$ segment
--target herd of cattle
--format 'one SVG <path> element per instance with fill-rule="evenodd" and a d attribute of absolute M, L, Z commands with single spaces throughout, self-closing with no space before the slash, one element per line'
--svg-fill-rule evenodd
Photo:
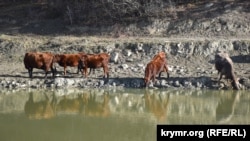
<path fill-rule="evenodd" d="M 66 70 L 67 66 L 72 67 L 79 67 L 77 72 L 78 74 L 80 70 L 84 75 L 86 78 L 87 76 L 87 68 L 93 69 L 102 67 L 104 71 L 104 77 L 110 78 L 109 77 L 108 65 L 110 57 L 107 53 L 93 54 L 86 54 L 82 52 L 73 54 L 55 54 L 48 52 L 29 52 L 25 54 L 24 61 L 25 68 L 28 70 L 29 76 L 31 79 L 32 77 L 33 68 L 41 69 L 45 71 L 45 78 L 47 78 L 47 73 L 51 70 L 53 77 L 55 77 L 56 69 L 55 65 L 53 64 L 58 63 L 60 67 L 64 67 L 64 75 L 66 75 Z"/>
<path fill-rule="evenodd" d="M 72 54 L 55 54 L 48 52 L 29 52 L 25 54 L 24 61 L 25 68 L 28 70 L 29 76 L 32 79 L 32 74 L 33 68 L 41 69 L 45 71 L 45 78 L 47 78 L 47 73 L 51 70 L 53 77 L 55 77 L 56 70 L 55 63 L 59 63 L 59 66 L 64 67 L 64 75 L 66 75 L 66 70 L 67 66 L 74 67 L 78 67 L 77 73 L 82 72 L 86 79 L 87 75 L 87 69 L 90 68 L 90 73 L 92 69 L 103 68 L 104 73 L 103 77 L 109 79 L 109 69 L 108 64 L 109 66 L 110 55 L 106 53 L 92 54 L 87 54 L 83 52 Z M 215 67 L 217 71 L 218 69 L 218 74 L 220 74 L 219 83 L 223 75 L 225 76 L 225 79 L 229 80 L 233 88 L 238 90 L 240 89 L 238 80 L 234 73 L 233 62 L 227 53 L 223 52 L 218 52 L 215 56 Z M 155 55 L 152 59 L 147 65 L 145 69 L 145 75 L 144 80 L 146 88 L 150 81 L 156 82 L 155 81 L 157 74 L 160 78 L 162 72 L 166 72 L 169 79 L 168 66 L 165 52 L 160 52 Z"/>

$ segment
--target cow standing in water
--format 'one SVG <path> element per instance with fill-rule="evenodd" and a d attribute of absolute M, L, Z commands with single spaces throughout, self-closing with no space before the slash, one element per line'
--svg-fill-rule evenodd
<path fill-rule="evenodd" d="M 157 75 L 159 74 L 159 77 L 161 77 L 161 73 L 163 72 L 167 72 L 167 76 L 169 79 L 169 76 L 167 64 L 166 56 L 164 52 L 161 52 L 159 53 L 153 57 L 153 58 L 147 65 L 145 71 L 145 75 L 144 80 L 146 88 L 147 87 L 151 79 L 152 79 L 154 83 L 155 82 L 156 76 Z"/>
<path fill-rule="evenodd" d="M 220 73 L 220 76 L 218 81 L 220 84 L 220 79 L 221 81 L 223 74 L 225 77 L 225 79 L 229 79 L 231 82 L 231 86 L 232 84 L 233 89 L 239 90 L 240 89 L 239 86 L 238 77 L 237 79 L 234 73 L 233 61 L 231 59 L 227 53 L 223 52 L 218 52 L 220 53 L 216 53 L 215 58 L 215 67 L 218 72 L 219 75 Z"/>
<path fill-rule="evenodd" d="M 45 71 L 45 80 L 47 77 L 47 75 L 50 69 L 51 69 L 53 77 L 55 76 L 55 69 L 53 67 L 53 61 L 54 55 L 52 53 L 46 52 L 30 52 L 26 53 L 23 61 L 24 61 L 25 68 L 28 70 L 29 76 L 31 78 L 32 78 L 32 74 L 33 68 L 41 69 Z"/>
<path fill-rule="evenodd" d="M 105 76 L 108 80 L 109 78 L 109 71 L 108 64 L 110 59 L 110 55 L 109 55 L 106 53 L 102 53 L 98 54 L 86 54 L 81 56 L 80 65 L 79 63 L 79 68 L 83 68 L 83 73 L 86 78 L 87 76 L 87 68 L 93 69 L 102 67 L 104 72 L 103 78 L 105 78 Z"/>

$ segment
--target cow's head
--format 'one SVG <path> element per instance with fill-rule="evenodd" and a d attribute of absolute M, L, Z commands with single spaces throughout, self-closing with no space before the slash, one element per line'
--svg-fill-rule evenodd
<path fill-rule="evenodd" d="M 62 56 L 63 55 L 57 54 L 55 54 L 53 59 L 53 63 L 56 63 L 60 61 Z"/>

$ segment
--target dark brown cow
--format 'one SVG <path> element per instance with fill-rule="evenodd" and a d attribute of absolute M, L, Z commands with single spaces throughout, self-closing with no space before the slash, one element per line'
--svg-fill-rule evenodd
<path fill-rule="evenodd" d="M 64 75 L 66 75 L 66 70 L 67 66 L 74 67 L 78 67 L 78 68 L 77 72 L 78 74 L 81 69 L 79 67 L 79 62 L 82 55 L 85 55 L 85 53 L 77 53 L 73 54 L 56 54 L 53 62 L 55 62 L 59 64 L 60 66 L 64 67 Z"/>
<path fill-rule="evenodd" d="M 45 94 L 46 99 L 41 101 L 35 102 L 33 98 L 33 93 L 30 93 L 28 101 L 25 104 L 24 109 L 26 116 L 30 119 L 49 119 L 55 116 L 54 110 L 52 104 L 49 100 L 48 96 L 46 95 Z"/>
<path fill-rule="evenodd" d="M 145 93 L 144 96 L 145 104 L 145 108 L 146 110 L 154 115 L 158 121 L 162 122 L 166 120 L 167 114 L 167 108 L 169 101 L 169 95 L 164 99 L 160 96 L 160 94 L 158 98 L 156 94 L 149 95 L 151 94 Z"/>
<path fill-rule="evenodd" d="M 25 54 L 24 61 L 25 68 L 28 70 L 29 76 L 31 78 L 32 78 L 32 74 L 33 68 L 41 69 L 45 71 L 45 78 L 47 78 L 48 71 L 51 69 L 53 77 L 54 77 L 55 73 L 55 71 L 53 67 L 53 61 L 54 55 L 52 53 L 46 52 L 29 52 Z"/>
<path fill-rule="evenodd" d="M 93 69 L 102 67 L 104 72 L 104 76 L 102 77 L 106 78 L 105 77 L 109 78 L 109 72 L 108 65 L 110 57 L 107 53 L 102 53 L 98 54 L 90 54 L 82 55 L 80 64 L 79 64 L 80 66 L 78 67 L 83 68 L 83 73 L 86 78 L 87 76 L 87 68 Z"/>
<path fill-rule="evenodd" d="M 223 52 L 220 52 L 215 55 L 215 67 L 217 71 L 218 69 L 218 74 L 220 74 L 220 76 L 218 82 L 220 82 L 220 79 L 221 81 L 223 74 L 225 77 L 225 79 L 229 79 L 231 82 L 232 87 L 233 85 L 233 89 L 239 90 L 240 88 L 239 89 L 239 84 L 238 80 L 235 75 L 234 72 L 233 62 L 227 53 Z"/>
<path fill-rule="evenodd" d="M 145 69 L 145 75 L 144 80 L 146 88 L 147 87 L 151 79 L 152 79 L 154 83 L 155 81 L 156 75 L 159 74 L 159 78 L 161 76 L 161 72 L 167 72 L 167 76 L 169 79 L 169 76 L 167 64 L 166 56 L 164 52 L 161 52 L 154 56 L 154 57 L 147 65 Z"/>

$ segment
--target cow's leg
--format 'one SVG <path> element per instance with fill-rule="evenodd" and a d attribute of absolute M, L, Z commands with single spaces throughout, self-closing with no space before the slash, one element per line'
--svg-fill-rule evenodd
<path fill-rule="evenodd" d="M 219 82 L 222 78 L 222 74 L 221 72 L 218 80 Z"/>
<path fill-rule="evenodd" d="M 106 67 L 104 65 L 103 70 L 104 73 L 103 78 L 105 78 L 106 74 Z"/>
<path fill-rule="evenodd" d="M 77 74 L 79 74 L 79 72 L 83 73 L 84 68 L 82 64 L 82 61 L 79 61 L 78 66 Z"/>
<path fill-rule="evenodd" d="M 154 74 L 152 77 L 153 85 L 155 83 L 156 77 Z"/>
<path fill-rule="evenodd" d="M 147 80 L 145 78 L 144 80 L 145 86 L 147 89 L 148 85 Z"/>
<path fill-rule="evenodd" d="M 80 71 L 82 74 L 83 70 L 83 66 L 79 64 L 77 67 L 77 72 L 75 73 L 79 74 Z"/>
<path fill-rule="evenodd" d="M 46 66 L 45 71 L 45 79 L 47 79 L 47 77 L 49 70 L 50 67 L 48 66 Z"/>
<path fill-rule="evenodd" d="M 91 73 L 92 71 L 95 76 L 95 68 L 90 68 L 89 76 Z"/>
<path fill-rule="evenodd" d="M 167 78 L 169 78 L 169 76 L 168 69 L 166 65 L 164 65 L 164 67 L 162 71 L 160 71 L 158 78 L 162 78 L 161 77 L 162 72 L 166 72 L 167 74 Z"/>
<path fill-rule="evenodd" d="M 167 78 L 169 78 L 169 72 L 167 72 Z"/>
<path fill-rule="evenodd" d="M 220 82 L 222 78 L 222 74 L 221 72 L 218 80 L 218 86 L 220 86 Z M 220 90 L 222 87 L 219 87 Z"/>
<path fill-rule="evenodd" d="M 169 78 L 169 71 L 167 65 L 164 65 L 165 72 L 167 73 L 167 78 Z"/>
<path fill-rule="evenodd" d="M 87 69 L 89 68 L 85 67 L 84 70 L 84 75 L 86 79 L 87 77 Z"/>
<path fill-rule="evenodd" d="M 48 71 L 45 71 L 45 77 L 43 78 L 47 79 L 47 77 Z"/>
<path fill-rule="evenodd" d="M 78 64 L 77 72 L 75 73 L 79 74 L 80 71 L 81 73 L 81 69 L 79 65 Z"/>
<path fill-rule="evenodd" d="M 57 68 L 54 69 L 52 65 L 51 67 L 52 77 L 54 78 L 55 77 L 56 69 Z"/>
<path fill-rule="evenodd" d="M 66 74 L 66 70 L 67 66 L 64 66 L 64 77 Z"/>
<path fill-rule="evenodd" d="M 107 71 L 106 75 L 107 73 L 107 79 L 109 79 L 109 72 Z"/>
<path fill-rule="evenodd" d="M 90 75 L 92 70 L 90 67 L 89 72 L 88 76 L 89 75 Z"/>
<path fill-rule="evenodd" d="M 161 77 L 162 70 L 159 74 L 158 78 L 162 78 Z"/>
<path fill-rule="evenodd" d="M 109 76 L 108 67 L 106 66 L 103 67 L 104 74 L 103 78 L 105 78 L 105 75 L 109 80 Z"/>
<path fill-rule="evenodd" d="M 28 68 L 29 78 L 32 78 L 32 74 L 33 68 Z"/>

